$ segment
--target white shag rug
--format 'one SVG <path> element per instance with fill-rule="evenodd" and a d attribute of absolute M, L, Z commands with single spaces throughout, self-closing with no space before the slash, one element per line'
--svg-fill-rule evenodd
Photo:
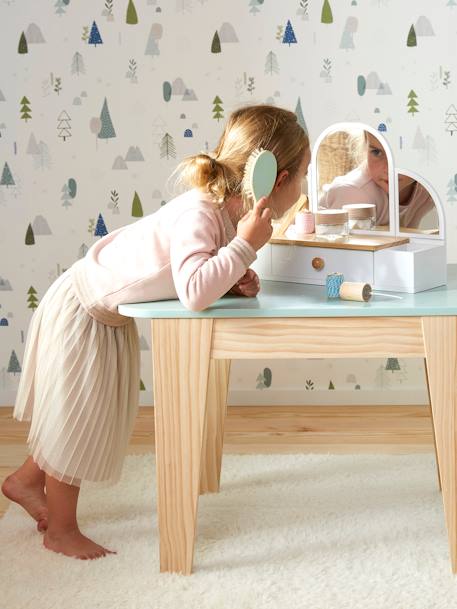
<path fill-rule="evenodd" d="M 442 500 L 437 485 L 434 454 L 401 455 L 310 455 L 224 455 L 221 493 L 201 496 L 193 576 L 159 573 L 155 501 L 155 471 L 153 454 L 127 457 L 121 482 L 112 488 L 86 484 L 81 493 L 79 516 L 82 531 L 97 541 L 119 553 L 96 561 L 79 561 L 46 551 L 30 519 L 14 504 L 0 521 L 0 606 L 10 609 L 249 609 L 452 609 L 457 607 L 457 577 L 451 574 Z"/>

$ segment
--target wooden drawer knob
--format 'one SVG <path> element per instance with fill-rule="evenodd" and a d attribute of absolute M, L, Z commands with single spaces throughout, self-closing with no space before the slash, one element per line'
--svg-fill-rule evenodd
<path fill-rule="evenodd" d="M 323 269 L 325 265 L 325 262 L 323 258 L 318 257 L 314 257 L 312 260 L 312 266 L 314 269 L 319 271 Z"/>

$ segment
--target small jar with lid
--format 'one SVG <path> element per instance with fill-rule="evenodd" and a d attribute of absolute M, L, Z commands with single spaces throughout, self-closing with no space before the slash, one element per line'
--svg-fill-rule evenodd
<path fill-rule="evenodd" d="M 346 204 L 342 206 L 343 210 L 347 211 L 348 213 L 349 230 L 372 230 L 376 224 L 376 205 L 369 203 L 355 203 L 353 204 Z"/>
<path fill-rule="evenodd" d="M 315 234 L 327 240 L 332 241 L 346 237 L 349 233 L 348 224 L 348 211 L 341 209 L 321 209 L 315 213 Z"/>

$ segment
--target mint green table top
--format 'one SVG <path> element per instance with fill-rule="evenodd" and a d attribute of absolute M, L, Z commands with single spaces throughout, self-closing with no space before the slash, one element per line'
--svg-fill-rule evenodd
<path fill-rule="evenodd" d="M 262 280 L 260 293 L 254 298 L 226 296 L 217 301 L 203 312 L 193 312 L 188 310 L 177 300 L 173 300 L 119 305 L 118 310 L 122 315 L 139 318 L 235 318 L 258 317 L 307 317 L 404 316 L 457 315 L 457 265 L 448 265 L 448 281 L 447 285 L 414 294 L 387 292 L 390 296 L 374 295 L 368 303 L 331 299 L 327 299 L 325 286 L 319 286 Z"/>

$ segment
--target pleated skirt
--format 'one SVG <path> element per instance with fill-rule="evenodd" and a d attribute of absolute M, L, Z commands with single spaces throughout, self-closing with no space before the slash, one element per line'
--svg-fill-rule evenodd
<path fill-rule="evenodd" d="M 114 483 L 120 478 L 123 462 L 139 405 L 140 363 L 139 336 L 134 318 L 125 325 L 117 327 L 106 325 L 90 316 L 78 299 L 73 288 L 71 274 L 68 269 L 51 285 L 33 314 L 27 336 L 22 371 L 13 416 L 19 420 L 32 420 L 28 440 L 30 454 L 41 469 L 60 481 L 79 486 L 83 480 Z"/>

